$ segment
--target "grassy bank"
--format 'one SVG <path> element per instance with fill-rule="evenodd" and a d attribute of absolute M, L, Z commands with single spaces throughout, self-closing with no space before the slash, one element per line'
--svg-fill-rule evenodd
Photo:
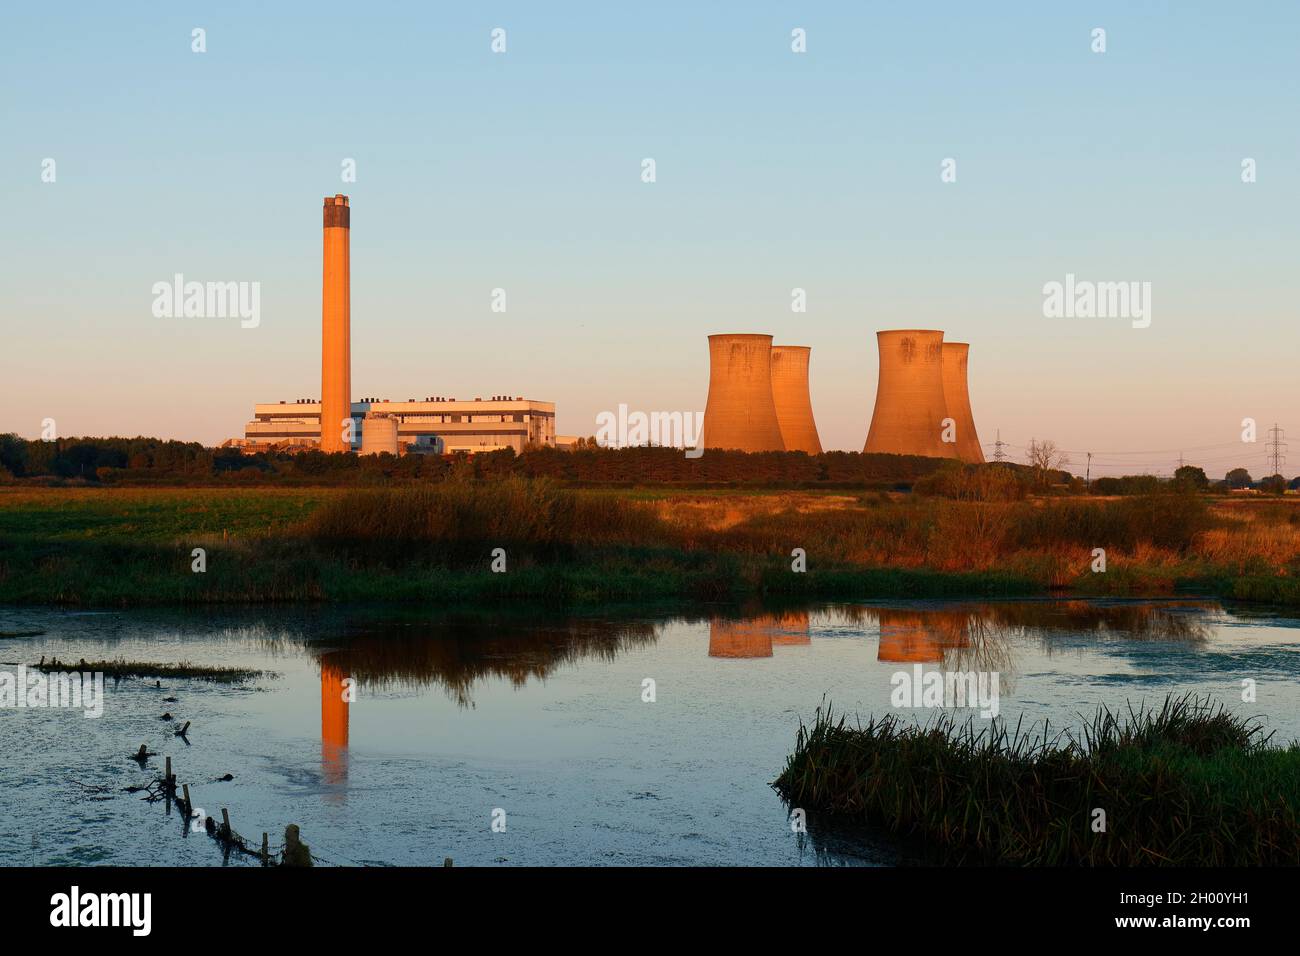
<path fill-rule="evenodd" d="M 512 478 L 370 489 L 0 489 L 0 602 L 103 605 L 326 601 L 470 602 L 524 598 L 566 603 L 670 598 L 733 599 L 762 594 L 822 598 L 1027 595 L 1052 591 L 1082 594 L 1162 595 L 1188 589 L 1229 597 L 1300 604 L 1300 509 L 1212 506 L 1194 496 L 1165 494 L 1147 498 L 972 501 L 917 495 L 827 492 L 712 493 L 659 488 L 624 491 L 570 489 L 549 481 Z M 206 571 L 192 570 L 194 548 L 205 550 Z M 1106 572 L 1094 572 L 1096 548 L 1106 549 Z M 503 553 L 505 571 L 493 572 L 494 556 Z M 801 551 L 806 571 L 794 570 Z"/>
<path fill-rule="evenodd" d="M 1013 733 L 1001 722 L 983 730 L 942 718 L 926 727 L 909 724 L 892 715 L 855 726 L 820 710 L 812 727 L 800 727 L 795 751 L 774 786 L 793 807 L 918 838 L 942 862 L 1023 865 L 1163 865 L 1216 866 L 1300 864 L 1300 745 L 1273 747 L 1257 726 L 1191 696 L 1167 699 L 1160 710 L 1140 710 L 1121 717 L 1102 709 L 1079 738 Z M 1098 830 L 1098 810 L 1104 811 L 1104 830 Z"/>

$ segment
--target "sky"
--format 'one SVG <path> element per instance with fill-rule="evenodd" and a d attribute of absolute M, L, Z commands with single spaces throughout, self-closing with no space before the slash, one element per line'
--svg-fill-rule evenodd
<path fill-rule="evenodd" d="M 1300 3 L 696 3 L 149 3 L 10 6 L 0 36 L 0 168 L 7 227 L 0 232 L 0 430 L 37 438 L 47 417 L 65 435 L 152 435 L 213 443 L 241 435 L 254 403 L 320 396 L 321 197 L 342 192 L 351 197 L 353 397 L 522 396 L 556 403 L 559 434 L 591 435 L 602 410 L 703 411 L 708 386 L 708 333 L 759 332 L 811 348 L 811 396 L 824 447 L 861 450 L 875 397 L 877 329 L 934 328 L 971 345 L 969 393 L 984 445 L 1000 434 L 1012 459 L 1033 439 L 1054 439 L 1079 471 L 1092 450 L 1092 475 L 1172 471 L 1182 455 L 1214 476 L 1238 464 L 1265 475 L 1265 430 L 1276 423 L 1300 439 L 1297 228 L 1300 223 L 1300 72 L 1294 66 Z M 188 281 L 260 282 L 259 324 L 245 329 L 238 316 L 156 317 L 153 287 L 179 273 Z M 1085 280 L 1151 283 L 1149 326 L 1123 317 L 1045 317 L 1044 284 Z M 1241 443 L 1244 418 L 1258 422 L 1258 442 Z M 793 289 L 806 290 L 807 312 L 791 311 Z M 493 289 L 505 289 L 506 312 L 492 312 Z M 793 30 L 806 31 L 806 53 L 792 51 Z M 1255 182 L 1243 182 L 1243 159 L 1255 160 Z M 505 53 L 491 49 L 496 28 L 505 30 Z"/>

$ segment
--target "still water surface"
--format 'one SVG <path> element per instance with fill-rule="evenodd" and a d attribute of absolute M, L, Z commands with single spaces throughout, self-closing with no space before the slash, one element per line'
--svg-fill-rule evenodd
<path fill-rule="evenodd" d="M 184 680 L 109 682 L 103 718 L 86 719 L 73 710 L 0 710 L 0 865 L 250 865 L 243 857 L 224 861 L 216 844 L 202 834 L 187 834 L 175 810 L 122 791 L 161 774 L 162 755 L 143 770 L 127 757 L 142 744 L 172 759 L 178 777 L 209 815 L 228 807 L 235 830 L 257 843 L 266 830 L 274 847 L 291 821 L 322 862 L 343 865 L 455 865 L 890 864 L 901 858 L 887 840 L 818 828 L 812 840 L 791 833 L 786 808 L 770 786 L 793 746 L 797 729 L 823 701 L 860 716 L 890 712 L 891 677 L 914 668 L 998 672 L 1001 718 L 1075 726 L 1100 703 L 1159 702 L 1170 692 L 1211 694 L 1238 712 L 1259 715 L 1278 740 L 1300 739 L 1300 619 L 1204 602 L 1025 601 L 826 605 L 804 610 L 615 610 L 573 618 L 526 612 L 448 616 L 371 609 L 93 612 L 0 608 L 0 632 L 43 631 L 42 635 L 0 639 L 0 670 L 47 656 L 235 665 L 274 672 L 243 687 Z M 188 747 L 159 716 L 166 711 L 192 724 Z M 1242 679 L 1257 680 L 1258 700 L 1241 703 Z M 356 682 L 355 703 L 341 700 L 347 677 Z M 505 811 L 505 833 L 491 829 L 497 808 Z M 935 710 L 918 709 L 908 719 L 932 720 Z M 654 681 L 654 703 L 643 700 L 646 679 Z M 953 709 L 963 719 L 978 709 Z"/>

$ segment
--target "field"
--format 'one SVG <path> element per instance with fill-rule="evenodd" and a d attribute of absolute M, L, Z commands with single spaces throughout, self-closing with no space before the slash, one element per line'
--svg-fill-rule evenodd
<path fill-rule="evenodd" d="M 573 489 L 545 479 L 505 478 L 371 488 L 0 488 L 0 602 L 87 605 L 285 601 L 473 601 L 520 597 L 566 602 L 677 597 L 720 599 L 766 594 L 829 598 L 1046 593 L 1156 595 L 1183 592 L 1300 604 L 1300 502 L 1290 499 L 1240 500 L 1172 493 L 1115 499 L 1032 497 L 1022 500 L 967 500 L 891 492 L 688 490 L 665 488 Z M 194 569 L 195 548 L 203 548 L 204 571 Z"/>

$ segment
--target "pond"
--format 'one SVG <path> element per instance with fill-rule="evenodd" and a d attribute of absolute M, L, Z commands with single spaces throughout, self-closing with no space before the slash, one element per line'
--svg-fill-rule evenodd
<path fill-rule="evenodd" d="M 786 807 L 770 786 L 794 746 L 797 730 L 824 702 L 861 717 L 898 710 L 902 685 L 919 689 L 930 672 L 982 675 L 1001 719 L 1075 727 L 1100 704 L 1158 703 L 1169 693 L 1197 692 L 1262 720 L 1278 741 L 1300 739 L 1300 620 L 1268 611 L 1201 601 L 1031 601 L 997 602 L 878 602 L 793 608 L 621 607 L 568 615 L 526 608 L 454 613 L 367 608 L 72 612 L 52 609 L 0 608 L 0 633 L 0 655 L 0 673 L 47 658 L 175 662 L 255 668 L 269 673 L 235 686 L 179 678 L 107 680 L 102 717 L 86 718 L 78 708 L 0 708 L 0 742 L 5 756 L 0 798 L 0 865 L 258 865 L 187 829 L 176 808 L 126 790 L 160 776 L 165 756 L 207 815 L 228 808 L 234 830 L 258 845 L 265 830 L 275 848 L 292 822 L 323 865 L 501 865 L 888 865 L 912 858 L 880 834 L 817 826 L 815 841 L 793 831 Z M 941 706 L 961 718 L 987 723 L 988 700 L 947 700 Z M 144 769 L 129 757 L 143 743 L 156 754 Z M 907 719 L 933 720 L 937 707 L 912 706 Z M 1254 701 L 1243 701 L 1243 682 L 1253 682 Z M 173 732 L 184 721 L 192 723 L 186 739 Z"/>

